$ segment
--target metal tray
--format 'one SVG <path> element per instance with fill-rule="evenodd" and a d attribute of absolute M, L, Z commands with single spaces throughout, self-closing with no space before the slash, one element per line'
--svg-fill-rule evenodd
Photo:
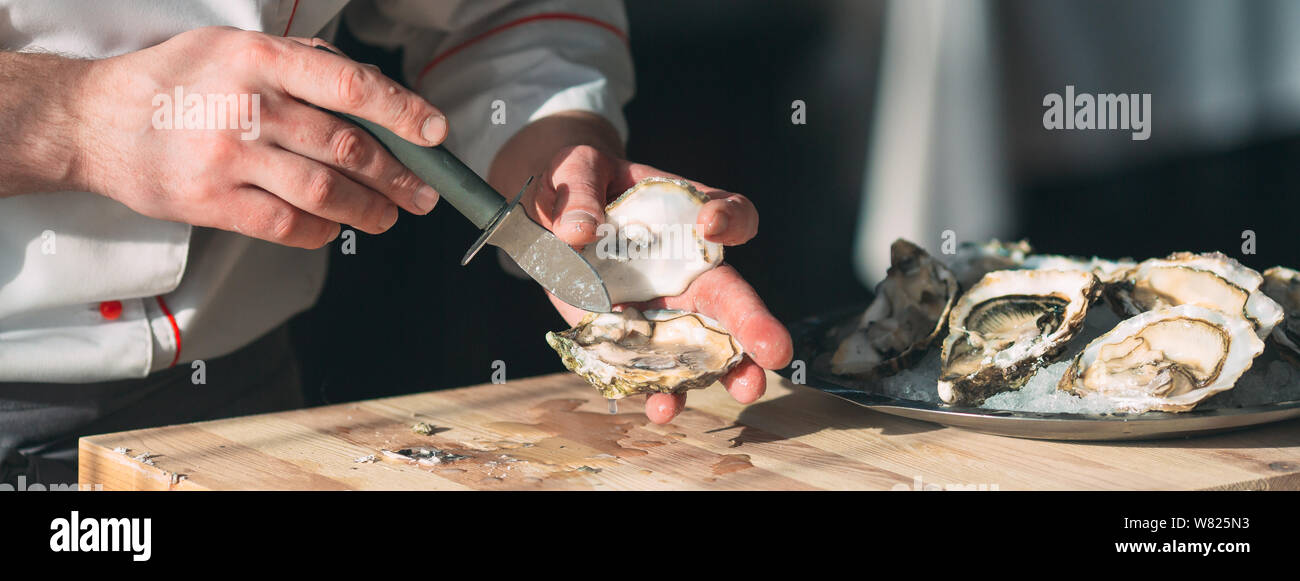
<path fill-rule="evenodd" d="M 806 385 L 879 412 L 995 435 L 1034 439 L 1082 441 L 1113 441 L 1159 439 L 1208 435 L 1300 417 L 1300 401 L 1288 401 L 1258 406 L 1193 410 L 1181 413 L 1150 412 L 1139 414 L 1095 415 L 1059 413 L 1038 413 L 949 406 L 921 401 L 902 399 L 871 391 L 873 386 L 830 374 L 824 363 L 835 346 L 829 342 L 838 327 L 855 322 L 855 318 L 867 307 L 863 304 L 803 320 L 790 328 L 795 343 L 795 359 L 806 362 Z M 794 370 L 788 368 L 780 373 L 789 378 Z"/>

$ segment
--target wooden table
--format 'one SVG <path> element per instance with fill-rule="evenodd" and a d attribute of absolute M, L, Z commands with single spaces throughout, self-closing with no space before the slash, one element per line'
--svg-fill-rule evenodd
<path fill-rule="evenodd" d="M 1033 441 L 992 436 L 876 413 L 770 374 L 767 396 L 748 407 L 735 402 L 718 386 L 691 392 L 687 410 L 667 426 L 648 423 L 639 398 L 624 401 L 616 416 L 582 379 L 567 373 L 479 386 L 287 412 L 84 437 L 80 442 L 80 482 L 102 484 L 105 490 L 358 489 L 447 490 L 474 489 L 673 489 L 750 490 L 978 488 L 994 489 L 1300 489 L 1300 419 L 1219 436 L 1167 441 L 1101 444 Z M 396 452 L 421 448 L 441 450 L 466 457 L 442 462 L 404 458 Z M 435 427 L 430 435 L 416 434 L 411 427 L 421 421 Z"/>

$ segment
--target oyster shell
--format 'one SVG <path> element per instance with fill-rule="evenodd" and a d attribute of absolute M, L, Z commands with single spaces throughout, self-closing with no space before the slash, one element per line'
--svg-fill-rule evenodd
<path fill-rule="evenodd" d="M 1093 273 L 1104 284 L 1108 285 L 1118 281 L 1125 273 L 1129 269 L 1137 265 L 1132 259 L 1109 260 L 1096 257 L 1086 258 L 1068 256 L 1039 254 L 1026 257 L 1021 266 L 1026 269 L 1037 270 L 1080 270 Z"/>
<path fill-rule="evenodd" d="M 698 214 L 709 198 L 686 181 L 659 177 L 651 177 L 639 181 L 606 207 L 606 222 L 597 228 L 598 240 L 584 248 L 582 254 L 602 277 L 613 303 L 636 302 L 682 294 L 696 277 L 719 264 L 723 257 L 723 245 L 705 240 L 695 229 Z"/>
<path fill-rule="evenodd" d="M 983 243 L 968 242 L 960 244 L 955 255 L 947 266 L 956 276 L 962 289 L 969 289 L 980 281 L 985 274 L 995 271 L 1019 268 L 1033 249 L 1027 240 L 1015 242 L 1002 242 L 996 239 Z"/>
<path fill-rule="evenodd" d="M 943 343 L 938 391 L 941 400 L 948 404 L 974 406 L 995 393 L 1020 388 L 1035 370 L 1060 353 L 1082 326 L 1089 306 L 1100 294 L 1101 284 L 1095 275 L 1085 271 L 1025 270 L 990 272 L 958 300 L 949 318 L 949 335 Z"/>
<path fill-rule="evenodd" d="M 1284 315 L 1281 306 L 1260 291 L 1263 279 L 1259 273 L 1218 252 L 1199 254 L 1180 252 L 1161 259 L 1146 260 L 1125 272 L 1109 290 L 1112 306 L 1119 315 L 1129 317 L 1147 311 L 1186 304 L 1191 304 L 1219 310 L 1230 315 L 1246 318 L 1252 322 L 1260 338 L 1266 338 Z"/>
<path fill-rule="evenodd" d="M 1282 306 L 1285 314 L 1283 322 L 1275 326 L 1270 336 L 1275 343 L 1282 348 L 1283 355 L 1300 366 L 1300 273 L 1293 269 L 1277 266 L 1263 272 L 1264 281 L 1260 290 Z"/>
<path fill-rule="evenodd" d="M 1073 361 L 1058 385 L 1059 389 L 1081 396 L 1096 393 L 1114 400 L 1119 409 L 1136 413 L 1154 410 L 1173 412 L 1187 411 L 1214 394 L 1230 389 L 1263 350 L 1264 344 L 1256 334 L 1254 325 L 1248 320 L 1213 309 L 1188 304 L 1145 312 L 1120 323 L 1111 331 L 1090 343 Z"/>
<path fill-rule="evenodd" d="M 958 294 L 958 283 L 951 271 L 913 243 L 898 238 L 891 246 L 891 264 L 885 279 L 876 286 L 874 300 L 862 315 L 856 329 L 841 341 L 831 360 L 831 369 L 834 374 L 867 377 L 888 376 L 911 364 L 919 354 L 923 354 L 941 332 Z"/>
<path fill-rule="evenodd" d="M 606 399 L 618 399 L 641 393 L 675 393 L 709 386 L 743 359 L 742 346 L 714 320 L 699 314 L 672 310 L 651 310 L 643 313 L 632 307 L 619 312 L 587 315 L 577 326 L 562 332 L 547 332 L 546 341 L 560 356 L 565 367 L 587 379 Z"/>

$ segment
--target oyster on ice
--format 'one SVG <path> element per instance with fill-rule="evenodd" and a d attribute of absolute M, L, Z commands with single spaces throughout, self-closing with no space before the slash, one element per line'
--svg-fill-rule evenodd
<path fill-rule="evenodd" d="M 876 286 L 874 299 L 862 315 L 856 328 L 841 341 L 831 360 L 831 369 L 834 374 L 873 377 L 892 375 L 924 353 L 941 332 L 958 294 L 958 283 L 951 271 L 913 243 L 898 238 L 891 246 L 891 265 L 884 280 Z"/>
<path fill-rule="evenodd" d="M 938 391 L 941 400 L 950 405 L 976 406 L 995 393 L 1020 388 L 1037 369 L 1059 354 L 1082 326 L 1089 306 L 1100 295 L 1101 283 L 1094 274 L 1076 270 L 1010 270 L 990 272 L 958 300 L 949 318 L 949 334 L 943 343 Z"/>
<path fill-rule="evenodd" d="M 651 176 L 638 182 L 605 208 L 607 222 L 598 228 L 599 240 L 585 247 L 582 254 L 602 277 L 613 303 L 636 302 L 682 294 L 696 277 L 720 264 L 723 257 L 723 244 L 706 241 L 696 230 L 695 225 L 700 211 L 709 198 L 686 181 Z"/>
<path fill-rule="evenodd" d="M 1227 314 L 1248 319 L 1253 323 L 1260 338 L 1266 338 L 1284 315 L 1281 306 L 1260 291 L 1264 279 L 1259 273 L 1218 252 L 1199 254 L 1179 252 L 1162 259 L 1146 260 L 1125 272 L 1109 290 L 1112 305 L 1120 316 L 1131 317 L 1147 311 L 1186 304 L 1191 304 L 1219 310 Z"/>
<path fill-rule="evenodd" d="M 1037 270 L 1079 270 L 1091 272 L 1104 284 L 1108 285 L 1120 280 L 1127 270 L 1135 266 L 1135 262 L 1130 259 L 1109 260 L 1096 257 L 1084 258 L 1069 256 L 1036 254 L 1026 257 L 1021 266 L 1026 269 Z"/>
<path fill-rule="evenodd" d="M 588 380 L 606 399 L 618 399 L 641 393 L 676 393 L 691 389 L 707 387 L 740 362 L 743 356 L 742 346 L 714 320 L 699 314 L 672 310 L 653 310 L 642 313 L 632 307 L 619 312 L 587 315 L 576 327 L 565 331 L 547 333 L 546 341 L 560 356 L 565 367 Z"/>
<path fill-rule="evenodd" d="M 1214 394 L 1230 389 L 1263 350 L 1264 344 L 1256 334 L 1254 325 L 1248 320 L 1213 309 L 1188 304 L 1146 312 L 1121 322 L 1114 329 L 1090 343 L 1073 361 L 1058 385 L 1058 389 L 1082 396 L 1094 393 L 1109 397 L 1122 410 L 1136 413 L 1154 410 L 1173 412 L 1187 411 Z"/>
<path fill-rule="evenodd" d="M 983 243 L 968 242 L 960 244 L 956 254 L 948 264 L 949 268 L 956 276 L 962 289 L 968 289 L 977 283 L 988 272 L 1020 268 L 1033 249 L 1027 240 L 1015 242 L 1002 242 L 996 239 Z"/>
<path fill-rule="evenodd" d="M 1300 273 L 1292 269 L 1278 266 L 1263 272 L 1264 282 L 1260 290 L 1283 307 L 1285 319 L 1274 328 L 1270 338 L 1282 348 L 1282 354 L 1300 366 Z"/>

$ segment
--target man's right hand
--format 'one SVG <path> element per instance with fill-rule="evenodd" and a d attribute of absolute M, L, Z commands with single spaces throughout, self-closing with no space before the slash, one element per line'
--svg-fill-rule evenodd
<path fill-rule="evenodd" d="M 443 141 L 448 130 L 445 116 L 425 100 L 380 73 L 379 69 L 312 47 L 324 41 L 282 38 L 229 28 L 203 28 L 183 33 L 153 47 L 86 65 L 71 114 L 76 120 L 77 159 L 70 181 L 79 188 L 106 195 L 147 216 L 232 231 L 289 246 L 318 248 L 336 238 L 343 223 L 369 233 L 384 232 L 396 221 L 399 207 L 415 214 L 428 214 L 438 199 L 437 193 L 394 159 L 378 142 L 358 127 L 312 106 L 348 113 L 374 122 L 415 143 L 431 147 Z M 173 100 L 177 86 L 184 95 L 260 95 L 259 127 L 253 140 L 239 127 L 224 129 L 156 129 L 157 95 L 166 94 Z"/>

